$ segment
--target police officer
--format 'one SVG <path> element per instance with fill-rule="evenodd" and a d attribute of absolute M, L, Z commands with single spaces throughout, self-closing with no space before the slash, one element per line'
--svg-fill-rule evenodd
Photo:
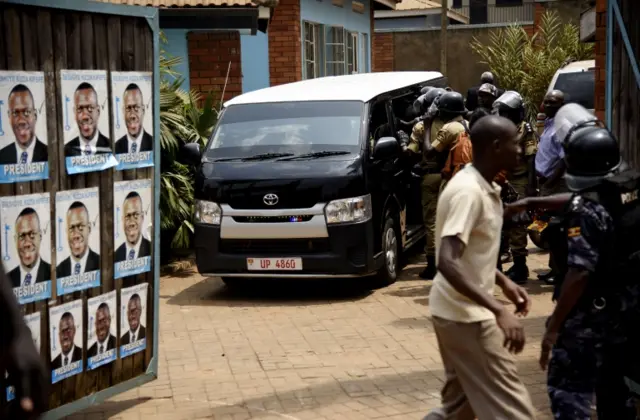
<path fill-rule="evenodd" d="M 537 137 L 531 125 L 525 121 L 525 109 L 523 100 L 520 94 L 514 91 L 507 91 L 493 102 L 493 113 L 508 118 L 518 126 L 518 140 L 522 149 L 521 164 L 507 175 L 508 180 L 520 197 L 536 195 L 537 176 L 535 170 L 535 156 L 537 148 Z M 510 247 L 513 258 L 514 264 L 506 273 L 516 284 L 524 284 L 528 280 L 529 272 L 526 261 L 527 255 L 527 232 L 525 226 L 519 225 L 510 228 L 508 234 Z"/>
<path fill-rule="evenodd" d="M 540 364 L 543 369 L 548 368 L 547 384 L 554 418 L 562 420 L 586 420 L 591 418 L 591 406 L 595 392 L 599 419 L 631 420 L 636 418 L 624 377 L 629 370 L 629 353 L 636 359 L 638 351 L 630 347 L 628 340 L 637 334 L 639 297 L 640 291 L 637 271 L 631 275 L 617 259 L 640 251 L 640 245 L 635 231 L 630 239 L 624 237 L 628 229 L 621 229 L 621 219 L 637 230 L 640 222 L 640 201 L 635 198 L 634 211 L 635 219 L 613 217 L 619 214 L 615 201 L 621 202 L 621 194 L 614 189 L 611 176 L 621 171 L 622 165 L 618 143 L 614 137 L 588 110 L 577 104 L 569 104 L 559 109 L 554 122 L 559 140 L 564 142 L 567 187 L 573 194 L 561 194 L 549 197 L 527 198 L 514 206 L 565 208 L 561 231 L 565 241 L 564 255 L 557 254 L 561 276 L 555 287 L 556 307 L 548 320 L 541 347 Z M 635 177 L 636 191 L 640 184 L 639 175 Z M 630 178 L 625 171 L 624 181 L 628 185 Z"/>
<path fill-rule="evenodd" d="M 427 156 L 425 152 L 425 143 L 431 143 L 444 124 L 436 108 L 432 106 L 437 99 L 447 91 L 441 88 L 432 88 L 424 95 L 420 110 L 424 119 L 414 125 L 407 149 L 417 155 L 421 155 L 420 171 L 423 175 L 421 186 L 421 201 L 423 213 L 423 221 L 427 234 L 425 249 L 427 265 L 418 276 L 424 279 L 433 279 L 436 273 L 434 236 L 435 224 L 435 216 L 438 192 L 441 184 L 440 166 L 437 156 L 431 155 Z M 428 133 L 426 127 L 430 128 Z"/>

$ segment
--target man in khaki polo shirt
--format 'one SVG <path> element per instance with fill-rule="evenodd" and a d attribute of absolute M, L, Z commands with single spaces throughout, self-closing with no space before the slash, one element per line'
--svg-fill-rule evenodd
<path fill-rule="evenodd" d="M 503 206 L 500 197 L 500 187 L 492 181 L 501 170 L 510 169 L 519 163 L 520 148 L 516 140 L 517 129 L 513 123 L 499 116 L 487 116 L 477 122 L 470 133 L 473 146 L 473 163 L 460 171 L 448 182 L 439 199 L 436 217 L 436 249 L 438 269 L 430 294 L 430 309 L 447 380 L 442 391 L 442 407 L 431 412 L 425 419 L 462 420 L 529 420 L 535 418 L 532 402 L 524 384 L 520 381 L 512 353 L 520 353 L 525 343 L 523 327 L 511 310 L 493 297 L 494 285 L 500 286 L 505 294 L 516 306 L 516 314 L 527 315 L 530 303 L 527 292 L 496 270 L 500 244 L 500 235 L 503 219 Z"/>

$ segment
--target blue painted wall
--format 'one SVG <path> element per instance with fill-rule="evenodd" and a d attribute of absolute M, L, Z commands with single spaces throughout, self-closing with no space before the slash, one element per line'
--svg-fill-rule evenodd
<path fill-rule="evenodd" d="M 184 77 L 183 88 L 189 89 L 190 85 L 189 74 L 188 48 L 187 39 L 187 29 L 162 29 L 167 39 L 167 43 L 162 45 L 162 49 L 166 51 L 168 55 L 181 58 L 181 63 L 173 69 Z"/>
<path fill-rule="evenodd" d="M 300 0 L 301 12 L 301 21 L 308 21 L 328 25 L 341 26 L 348 30 L 360 33 L 359 42 L 359 63 L 365 63 L 367 73 L 370 71 L 371 53 L 371 29 L 370 14 L 371 0 L 361 0 L 365 7 L 364 14 L 357 13 L 352 10 L 351 0 L 344 0 L 343 7 L 334 6 L 330 0 Z M 368 44 L 365 49 L 364 43 L 365 38 Z M 304 44 L 303 47 L 303 57 L 304 59 Z M 361 34 L 367 34 L 366 38 Z"/>
<path fill-rule="evenodd" d="M 240 35 L 241 45 L 241 68 L 243 77 L 242 82 L 242 89 L 243 93 L 269 87 L 270 83 L 268 42 L 268 35 L 259 31 L 254 35 Z"/>

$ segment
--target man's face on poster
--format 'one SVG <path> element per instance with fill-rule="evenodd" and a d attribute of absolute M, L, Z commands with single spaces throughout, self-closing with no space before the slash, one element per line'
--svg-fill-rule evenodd
<path fill-rule="evenodd" d="M 141 308 L 141 304 L 140 300 L 136 299 L 131 299 L 128 304 L 127 316 L 129 325 L 131 331 L 135 331 L 140 324 Z"/>
<path fill-rule="evenodd" d="M 33 99 L 29 91 L 13 92 L 9 97 L 8 106 L 9 120 L 17 143 L 23 147 L 27 147 L 35 135 L 35 130 L 37 117 Z"/>
<path fill-rule="evenodd" d="M 81 258 L 84 254 L 88 247 L 88 243 L 91 230 L 88 213 L 84 207 L 79 207 L 69 210 L 67 213 L 67 236 L 69 248 L 72 255 L 77 258 Z"/>
<path fill-rule="evenodd" d="M 74 98 L 76 120 L 80 134 L 85 140 L 91 140 L 94 136 L 97 130 L 97 126 L 100 114 L 100 109 L 96 92 L 91 89 L 84 89 L 76 91 Z"/>
<path fill-rule="evenodd" d="M 59 338 L 62 351 L 65 354 L 69 353 L 73 345 L 75 336 L 76 330 L 73 317 L 68 317 L 60 319 L 59 330 Z"/>
<path fill-rule="evenodd" d="M 141 233 L 141 227 L 144 221 L 144 215 L 142 211 L 142 202 L 140 197 L 133 197 L 126 200 L 123 204 L 123 223 L 126 239 L 129 244 L 132 245 L 136 244 L 140 237 Z"/>
<path fill-rule="evenodd" d="M 139 89 L 126 90 L 123 96 L 123 108 L 127 131 L 130 137 L 135 138 L 139 135 L 142 129 L 143 120 L 145 112 L 142 94 Z"/>
<path fill-rule="evenodd" d="M 106 339 L 110 332 L 111 319 L 109 309 L 107 308 L 97 309 L 95 323 L 96 335 L 99 341 L 102 342 Z"/>
<path fill-rule="evenodd" d="M 16 247 L 21 264 L 25 267 L 30 268 L 35 264 L 39 256 L 39 252 L 41 241 L 41 235 L 39 219 L 36 213 L 32 213 L 18 217 L 16 224 L 16 232 L 15 237 L 16 243 Z"/>

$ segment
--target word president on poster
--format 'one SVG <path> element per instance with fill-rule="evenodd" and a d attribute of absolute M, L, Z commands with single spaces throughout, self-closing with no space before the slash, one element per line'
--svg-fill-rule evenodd
<path fill-rule="evenodd" d="M 147 238 L 151 229 L 152 217 L 150 210 L 152 201 L 152 180 L 135 180 L 131 181 L 116 182 L 114 186 L 114 224 L 114 243 L 117 247 L 114 254 L 114 279 L 151 271 L 151 241 Z"/>
<path fill-rule="evenodd" d="M 144 283 L 127 288 L 122 288 L 120 296 L 121 300 L 121 308 L 122 312 L 120 316 L 121 324 L 120 357 L 124 358 L 130 355 L 137 353 L 146 349 L 146 310 L 148 283 Z"/>
<path fill-rule="evenodd" d="M 25 322 L 30 330 L 36 348 L 40 352 L 41 346 L 41 316 L 40 312 L 35 312 L 24 317 Z M 15 386 L 11 383 L 13 382 L 11 377 L 6 375 L 7 378 L 7 382 L 9 385 L 6 390 L 6 399 L 8 402 L 13 400 L 15 397 Z"/>
<path fill-rule="evenodd" d="M 50 222 L 50 199 L 48 193 L 18 196 L 4 197 L 0 198 L 0 213 L 2 217 L 2 257 L 5 269 L 12 284 L 14 292 L 19 303 L 23 304 L 51 298 L 51 254 L 50 239 L 51 235 Z"/>
<path fill-rule="evenodd" d="M 51 361 L 52 383 L 56 383 L 62 380 L 75 375 L 83 371 L 83 360 L 82 337 L 83 326 L 82 299 L 49 308 L 49 323 L 51 347 L 50 351 Z"/>
<path fill-rule="evenodd" d="M 59 296 L 77 291 L 100 286 L 100 241 L 99 192 L 98 187 L 68 191 L 61 191 L 56 193 L 56 225 L 57 236 L 56 240 L 58 264 L 56 270 L 57 295 Z"/>
<path fill-rule="evenodd" d="M 111 362 L 117 358 L 116 347 L 117 323 L 116 318 L 117 314 L 116 291 L 112 291 L 96 297 L 88 299 L 87 312 L 87 318 L 89 321 L 87 327 L 87 344 L 88 348 L 87 357 L 87 361 L 88 369 L 91 370 Z"/>
<path fill-rule="evenodd" d="M 118 170 L 139 168 L 153 166 L 153 128 L 152 91 L 152 72 L 111 72 L 112 91 L 114 96 L 112 108 L 115 137 L 115 152 L 118 163 Z"/>
<path fill-rule="evenodd" d="M 48 157 L 48 144 L 46 118 L 45 87 L 44 72 L 18 72 L 0 71 L 0 183 L 22 182 L 45 179 L 49 178 Z"/>
<path fill-rule="evenodd" d="M 110 141 L 109 108 L 107 77 L 107 72 L 102 70 L 61 70 L 61 103 L 63 114 L 64 151 L 67 173 L 72 174 L 100 171 L 117 165 L 117 161 L 113 155 Z"/>

